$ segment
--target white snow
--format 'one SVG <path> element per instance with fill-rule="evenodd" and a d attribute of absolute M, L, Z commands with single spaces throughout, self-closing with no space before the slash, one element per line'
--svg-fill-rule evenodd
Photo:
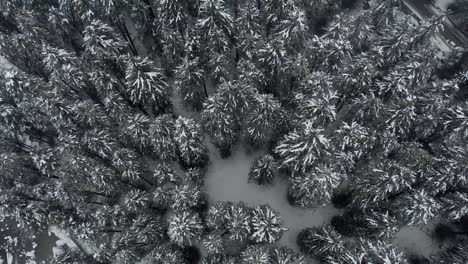
<path fill-rule="evenodd" d="M 409 227 L 402 227 L 395 237 L 395 244 L 402 250 L 410 254 L 421 255 L 428 258 L 439 250 L 439 247 L 436 242 L 432 239 L 430 235 L 429 230 L 424 230 L 420 227 L 413 226 Z"/>
<path fill-rule="evenodd" d="M 230 201 L 237 202 L 242 201 L 251 206 L 262 204 L 268 204 L 279 213 L 284 221 L 285 227 L 289 229 L 283 236 L 277 245 L 282 246 L 287 246 L 298 251 L 296 240 L 297 234 L 303 229 L 307 227 L 323 225 L 328 224 L 333 216 L 338 214 L 339 210 L 333 208 L 331 205 L 324 208 L 312 209 L 305 209 L 291 206 L 287 200 L 287 184 L 286 180 L 276 179 L 274 186 L 260 186 L 248 183 L 248 177 L 249 169 L 253 160 L 264 153 L 261 150 L 248 155 L 243 147 L 233 151 L 233 155 L 226 159 L 221 159 L 217 149 L 211 144 L 209 144 L 211 163 L 206 176 L 205 187 L 208 193 L 211 202 L 220 201 Z"/>

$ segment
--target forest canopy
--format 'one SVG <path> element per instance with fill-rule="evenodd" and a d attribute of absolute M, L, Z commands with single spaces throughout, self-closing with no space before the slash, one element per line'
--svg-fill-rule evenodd
<path fill-rule="evenodd" d="M 137 263 L 179 263 L 304 264 L 313 258 L 325 263 L 468 263 L 468 78 L 468 49 L 457 47 L 441 51 L 438 33 L 443 30 L 445 15 L 418 23 L 404 13 L 398 0 L 353 1 L 315 0 L 7 0 L 0 2 L 0 54 L 12 65 L 0 73 L 0 214 L 16 222 L 22 234 L 20 241 L 6 241 L 3 247 L 15 249 L 22 262 L 30 261 L 18 245 L 29 241 L 28 233 L 55 226 L 65 230 L 78 244 L 77 248 L 63 247 L 52 263 L 124 264 Z M 268 204 L 252 205 L 241 202 L 212 202 L 204 185 L 205 172 L 210 165 L 210 144 L 216 147 L 222 157 L 228 159 L 236 146 L 267 150 L 265 154 L 255 159 L 245 180 L 253 184 L 270 185 L 281 177 L 286 178 L 290 205 L 312 210 L 332 203 L 342 211 L 328 225 L 305 228 L 297 237 L 298 252 L 275 244 L 287 230 L 279 212 Z M 438 224 L 433 236 L 450 243 L 433 254 L 430 260 L 408 255 L 394 243 L 394 236 L 402 227 Z"/>

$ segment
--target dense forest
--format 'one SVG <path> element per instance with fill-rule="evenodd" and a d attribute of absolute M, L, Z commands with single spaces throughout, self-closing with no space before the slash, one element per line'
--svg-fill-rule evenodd
<path fill-rule="evenodd" d="M 419 24 L 402 12 L 399 0 L 350 1 L 322 0 L 0 0 L 0 54 L 13 66 L 0 73 L 0 215 L 15 221 L 21 234 L 17 239 L 4 241 L 3 247 L 17 252 L 19 263 L 34 263 L 22 250 L 23 244 L 30 243 L 29 234 L 55 226 L 67 231 L 77 245 L 76 249 L 64 245 L 51 263 L 124 264 L 138 263 L 305 264 L 314 260 L 331 264 L 468 263 L 468 50 L 461 48 L 441 51 L 437 34 L 442 28 L 444 15 Z M 289 203 L 294 206 L 313 209 L 331 204 L 342 210 L 328 225 L 307 227 L 296 237 L 300 252 L 275 244 L 286 231 L 281 215 L 268 204 L 252 205 L 241 202 L 211 202 L 203 182 L 211 160 L 207 145 L 212 143 L 223 158 L 229 159 L 235 146 L 244 145 L 252 149 L 266 149 L 265 154 L 254 160 L 245 181 L 268 186 L 281 177 L 287 178 Z M 433 237 L 445 245 L 430 258 L 407 254 L 394 243 L 394 236 L 402 227 L 434 224 Z"/>

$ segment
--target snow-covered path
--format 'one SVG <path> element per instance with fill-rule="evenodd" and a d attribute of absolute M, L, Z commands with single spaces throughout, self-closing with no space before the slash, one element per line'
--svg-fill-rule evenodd
<path fill-rule="evenodd" d="M 277 244 L 281 246 L 287 246 L 298 251 L 296 240 L 297 234 L 303 229 L 307 227 L 328 224 L 333 216 L 338 214 L 339 210 L 333 208 L 331 205 L 324 208 L 320 208 L 315 210 L 298 208 L 290 205 L 287 200 L 287 181 L 277 179 L 273 186 L 260 186 L 248 183 L 248 176 L 250 165 L 255 158 L 263 154 L 261 151 L 249 154 L 243 149 L 236 149 L 231 157 L 225 159 L 221 159 L 216 149 L 211 144 L 209 145 L 211 162 L 207 175 L 205 186 L 211 202 L 222 201 L 230 201 L 237 202 L 242 201 L 252 206 L 260 204 L 268 204 L 280 214 L 285 223 L 285 227 L 289 229 Z"/>

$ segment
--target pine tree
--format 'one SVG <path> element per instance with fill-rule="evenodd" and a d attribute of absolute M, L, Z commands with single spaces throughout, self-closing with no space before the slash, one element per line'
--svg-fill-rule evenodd
<path fill-rule="evenodd" d="M 183 255 L 181 251 L 174 247 L 166 244 L 166 245 L 159 246 L 154 248 L 144 259 L 149 261 L 149 262 L 157 264 L 176 263 L 187 263 L 185 260 Z"/>
<path fill-rule="evenodd" d="M 150 125 L 149 130 L 149 138 L 152 150 L 154 154 L 162 160 L 167 161 L 175 160 L 177 156 L 176 155 L 176 145 L 174 140 L 175 124 L 174 119 L 168 114 L 158 116 Z"/>
<path fill-rule="evenodd" d="M 348 210 L 343 214 L 332 218 L 331 224 L 337 232 L 344 236 L 351 237 L 369 238 L 380 239 L 393 237 L 398 231 L 401 225 L 399 219 L 389 213 L 389 211 L 384 209 L 380 210 L 376 209 L 377 210 L 369 210 L 365 211 L 357 210 Z"/>
<path fill-rule="evenodd" d="M 253 108 L 247 116 L 245 123 L 244 134 L 246 138 L 247 142 L 255 146 L 260 146 L 265 143 L 266 143 L 275 138 L 275 131 L 281 131 L 284 116 L 279 103 L 272 95 L 266 95 L 256 94 L 252 103 Z"/>
<path fill-rule="evenodd" d="M 130 99 L 136 104 L 140 104 L 149 108 L 156 113 L 164 113 L 170 104 L 169 99 L 171 95 L 171 91 L 160 69 L 155 68 L 150 61 L 146 58 L 133 57 L 128 60 L 125 78 L 126 80 L 126 85 L 129 90 Z"/>
<path fill-rule="evenodd" d="M 301 251 L 302 252 L 309 255 L 314 256 L 320 259 L 324 259 L 328 255 L 337 255 L 345 246 L 340 235 L 330 227 L 323 226 L 321 227 L 314 227 L 305 229 L 300 232 L 297 238 L 297 243 Z"/>
<path fill-rule="evenodd" d="M 232 108 L 232 104 L 229 104 L 223 96 L 224 94 L 220 91 L 207 99 L 207 101 L 204 105 L 202 114 L 202 118 L 205 130 L 209 133 L 215 144 L 220 150 L 222 157 L 228 157 L 230 154 L 230 147 L 238 141 L 240 130 L 240 119 L 236 110 Z"/>
<path fill-rule="evenodd" d="M 181 97 L 184 104 L 186 106 L 199 112 L 202 108 L 202 105 L 208 96 L 206 85 L 203 72 L 200 68 L 199 61 L 187 58 L 185 58 L 182 62 L 177 68 L 175 72 L 176 79 L 175 83 L 180 97 Z"/>
<path fill-rule="evenodd" d="M 286 247 L 282 247 L 280 248 L 276 248 L 271 251 L 270 259 L 270 263 L 275 264 L 305 264 L 306 262 L 305 257 L 293 251 L 293 250 Z"/>
<path fill-rule="evenodd" d="M 252 212 L 252 230 L 251 239 L 257 243 L 273 243 L 279 240 L 283 234 L 287 229 L 283 227 L 283 221 L 277 212 L 272 209 L 269 205 L 260 205 L 255 208 Z"/>
<path fill-rule="evenodd" d="M 265 246 L 257 245 L 249 245 L 245 250 L 241 252 L 240 257 L 240 263 L 245 264 L 265 264 L 270 263 L 269 254 L 270 256 L 270 249 Z"/>
<path fill-rule="evenodd" d="M 277 170 L 278 170 L 276 161 L 274 159 L 271 155 L 267 154 L 258 158 L 254 160 L 249 173 L 249 182 L 255 182 L 260 185 L 265 184 L 272 184 L 277 174 Z"/>
<path fill-rule="evenodd" d="M 190 209 L 188 208 L 194 209 L 202 207 L 205 202 L 206 196 L 203 190 L 198 186 L 191 184 L 184 184 L 175 187 L 172 191 L 172 199 L 173 203 L 171 204 L 171 208 L 176 210 L 180 210 L 182 211 Z"/>
<path fill-rule="evenodd" d="M 183 212 L 178 212 L 171 215 L 168 220 L 169 224 L 168 229 L 168 234 L 171 241 L 181 246 L 187 245 L 191 245 L 200 239 L 203 233 L 203 228 L 202 224 L 201 219 L 197 214 L 191 213 L 187 211 L 181 211 Z"/>
<path fill-rule="evenodd" d="M 212 138 L 216 146 L 220 148 L 221 153 L 223 157 L 229 156 L 231 146 L 236 143 L 240 135 L 241 126 L 243 118 L 252 103 L 253 94 L 252 91 L 241 83 L 232 83 L 228 82 L 221 85 L 215 95 L 211 96 L 205 104 L 202 114 L 202 120 L 206 131 Z"/>
<path fill-rule="evenodd" d="M 202 242 L 204 248 L 206 252 L 210 255 L 220 254 L 224 253 L 226 249 L 225 242 L 224 238 L 220 235 L 216 234 L 210 234 L 206 236 Z"/>
<path fill-rule="evenodd" d="M 241 202 L 234 204 L 229 204 L 226 209 L 227 213 L 223 215 L 226 223 L 226 228 L 228 232 L 227 237 L 229 240 L 242 245 L 246 243 L 251 238 L 253 229 L 252 223 L 252 209 L 245 205 L 245 204 Z M 258 223 L 260 226 L 261 222 Z M 261 215 L 258 216 L 261 217 Z"/>
<path fill-rule="evenodd" d="M 204 167 L 207 163 L 209 158 L 208 157 L 207 149 L 204 143 L 204 137 L 202 133 L 201 127 L 194 121 L 190 119 L 179 117 L 175 123 L 175 134 L 174 138 L 177 148 L 177 152 L 180 161 L 183 166 L 188 168 L 193 167 Z"/>
<path fill-rule="evenodd" d="M 281 167 L 285 167 L 297 171 L 306 171 L 316 164 L 318 160 L 327 154 L 330 149 L 330 140 L 323 135 L 323 130 L 321 129 L 314 128 L 312 121 L 307 121 L 304 125 L 285 136 L 275 149 L 275 151 L 280 157 L 280 161 Z"/>
<path fill-rule="evenodd" d="M 332 167 L 321 164 L 317 164 L 317 167 L 304 173 L 298 172 L 294 172 L 290 179 L 290 185 L 288 194 L 296 204 L 306 207 L 311 207 L 324 206 L 329 203 L 335 190 L 338 186 L 345 178 L 345 176 L 335 171 Z"/>
<path fill-rule="evenodd" d="M 414 172 L 407 168 L 395 162 L 388 161 L 384 163 L 380 162 L 372 166 L 371 171 L 364 171 L 362 175 L 354 179 L 351 185 L 354 194 L 353 197 L 353 205 L 362 208 L 366 208 L 375 204 L 386 200 L 394 196 L 402 193 L 411 189 L 416 180 L 416 176 Z"/>

